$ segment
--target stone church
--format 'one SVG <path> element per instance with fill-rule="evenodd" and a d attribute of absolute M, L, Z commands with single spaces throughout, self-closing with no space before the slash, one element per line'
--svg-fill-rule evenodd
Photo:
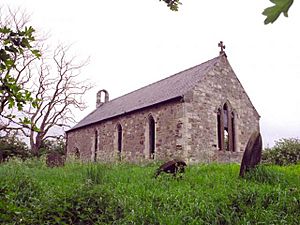
<path fill-rule="evenodd" d="M 259 130 L 259 121 L 260 117 L 230 65 L 222 44 L 220 54 L 215 58 L 144 87 L 113 100 L 109 100 L 109 96 L 107 90 L 102 90 L 97 93 L 96 104 L 96 109 L 89 114 L 76 125 L 67 132 L 67 154 L 76 156 L 85 161 L 123 161 L 140 162 L 146 160 L 166 160 L 176 158 L 180 158 L 189 163 L 198 162 L 240 162 L 248 140 L 252 133 Z"/>

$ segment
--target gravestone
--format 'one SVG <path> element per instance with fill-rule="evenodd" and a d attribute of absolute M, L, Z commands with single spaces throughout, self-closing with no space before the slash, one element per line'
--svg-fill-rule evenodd
<path fill-rule="evenodd" d="M 182 160 L 178 159 L 174 159 L 174 160 L 169 161 L 161 165 L 157 170 L 155 175 L 155 179 L 161 172 L 170 173 L 172 173 L 175 177 L 177 174 L 178 173 L 184 173 L 185 169 L 185 167 L 188 165 Z"/>
<path fill-rule="evenodd" d="M 55 167 L 64 166 L 65 160 L 65 156 L 60 154 L 61 153 L 54 152 L 52 152 L 48 154 L 46 159 L 46 163 L 48 167 Z"/>
<path fill-rule="evenodd" d="M 260 163 L 261 159 L 262 149 L 262 138 L 260 132 L 256 132 L 253 132 L 249 139 L 244 152 L 241 164 L 240 171 L 240 176 L 243 177 L 246 172 L 253 168 Z"/>

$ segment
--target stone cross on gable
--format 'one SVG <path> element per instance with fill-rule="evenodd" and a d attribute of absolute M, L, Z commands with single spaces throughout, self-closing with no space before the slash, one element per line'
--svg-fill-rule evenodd
<path fill-rule="evenodd" d="M 221 49 L 220 53 L 219 51 L 220 55 L 225 55 L 226 57 L 226 54 L 224 50 L 225 48 L 225 46 L 221 40 L 218 44 L 218 47 L 222 48 Z"/>

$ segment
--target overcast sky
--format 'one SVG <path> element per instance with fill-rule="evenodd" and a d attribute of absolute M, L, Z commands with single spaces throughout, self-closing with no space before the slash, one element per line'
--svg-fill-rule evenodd
<path fill-rule="evenodd" d="M 75 54 L 82 59 L 91 57 L 89 65 L 82 70 L 82 78 L 88 78 L 96 87 L 85 97 L 89 107 L 84 112 L 76 114 L 76 121 L 81 119 L 95 108 L 96 92 L 101 89 L 106 89 L 112 99 L 196 65 L 215 57 L 220 53 L 217 44 L 221 40 L 225 43 L 227 56 L 230 63 L 261 117 L 261 129 L 264 141 L 264 146 L 272 146 L 276 139 L 294 137 L 300 137 L 300 96 L 299 92 L 300 80 L 300 13 L 300 6 L 299 1 L 295 1 L 289 12 L 289 19 L 282 16 L 272 25 L 263 25 L 264 17 L 261 12 L 273 3 L 266 0 L 247 1 L 235 0 L 211 0 L 207 1 L 193 0 L 182 0 L 183 4 L 177 12 L 171 12 L 160 0 L 96 0 L 75 1 L 61 0 L 42 1 L 38 0 L 1 0 L 2 4 L 12 7 L 19 7 L 31 14 L 31 24 L 40 31 L 50 33 L 50 40 L 53 45 L 60 43 L 71 44 Z"/>

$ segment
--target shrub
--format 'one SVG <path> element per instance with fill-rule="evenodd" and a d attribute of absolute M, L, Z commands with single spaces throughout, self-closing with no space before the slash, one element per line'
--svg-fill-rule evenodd
<path fill-rule="evenodd" d="M 23 159 L 28 158 L 30 155 L 26 143 L 19 139 L 15 134 L 13 134 L 9 135 L 0 137 L 0 162 L 5 161 L 12 157 L 19 157 Z"/>
<path fill-rule="evenodd" d="M 283 165 L 296 164 L 300 162 L 300 140 L 296 138 L 290 138 L 288 139 L 280 139 L 280 140 L 276 142 L 275 146 L 273 148 L 265 149 L 265 151 L 263 151 L 262 158 L 262 162 L 270 164 Z"/>
<path fill-rule="evenodd" d="M 41 155 L 49 153 L 54 153 L 52 152 L 59 153 L 61 155 L 65 155 L 65 145 L 66 141 L 65 138 L 61 137 L 56 138 L 58 139 L 50 139 L 44 140 L 40 148 Z"/>
<path fill-rule="evenodd" d="M 73 193 L 62 196 L 57 196 L 49 201 L 46 202 L 46 206 L 40 211 L 39 220 L 41 222 L 36 224 L 44 224 L 45 221 L 50 221 L 46 224 L 84 224 L 88 225 L 97 224 L 108 224 L 118 220 L 124 217 L 123 210 L 122 206 L 116 201 L 113 195 L 107 190 L 102 190 L 98 188 L 93 188 L 84 185 L 80 187 Z"/>

